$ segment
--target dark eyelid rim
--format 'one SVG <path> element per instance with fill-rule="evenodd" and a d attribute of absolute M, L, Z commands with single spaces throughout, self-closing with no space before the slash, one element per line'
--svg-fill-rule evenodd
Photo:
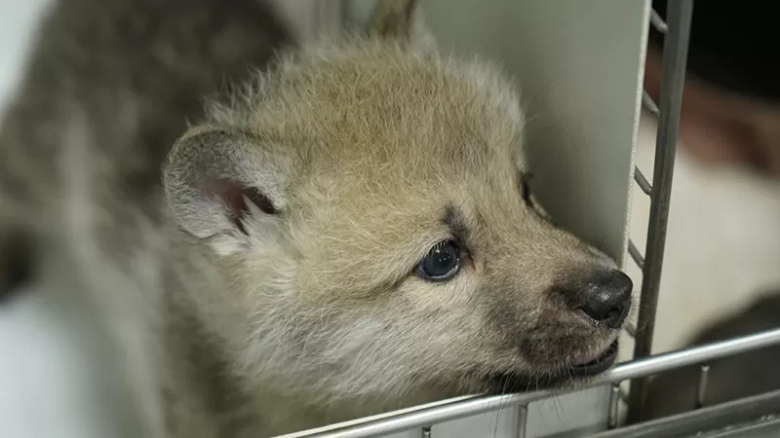
<path fill-rule="evenodd" d="M 533 174 L 529 172 L 519 172 L 519 181 L 521 196 L 525 203 L 530 206 L 534 207 L 531 197 L 530 187 L 529 183 L 533 178 Z"/>
<path fill-rule="evenodd" d="M 443 224 L 449 229 L 453 240 L 457 242 L 459 245 L 463 246 L 467 245 L 471 233 L 464 219 L 461 210 L 453 206 L 448 206 L 442 219 Z"/>

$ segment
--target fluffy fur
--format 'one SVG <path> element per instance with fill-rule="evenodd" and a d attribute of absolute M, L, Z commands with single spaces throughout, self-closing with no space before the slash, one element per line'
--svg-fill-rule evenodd
<path fill-rule="evenodd" d="M 485 391 L 515 390 L 543 381 L 566 382 L 570 364 L 598 355 L 618 333 L 585 317 L 579 307 L 593 290 L 590 280 L 596 273 L 615 271 L 614 261 L 553 224 L 533 201 L 522 198 L 527 186 L 522 146 L 524 117 L 511 82 L 496 66 L 480 61 L 439 56 L 421 21 L 416 1 L 381 1 L 368 33 L 294 49 L 287 32 L 264 6 L 251 0 L 61 0 L 44 25 L 22 89 L 2 130 L 2 192 L 25 216 L 39 219 L 25 224 L 32 248 L 49 250 L 51 241 L 64 241 L 64 256 L 75 259 L 105 322 L 113 331 L 118 362 L 130 377 L 130 393 L 149 428 L 145 436 L 186 437 L 265 437 L 449 396 Z M 460 273 L 447 282 L 428 282 L 415 274 L 417 265 L 439 241 L 455 238 L 462 246 Z M 220 99 L 225 84 L 247 84 Z M 23 221 L 4 219 L 5 230 Z M 205 113 L 200 100 L 213 97 Z"/>

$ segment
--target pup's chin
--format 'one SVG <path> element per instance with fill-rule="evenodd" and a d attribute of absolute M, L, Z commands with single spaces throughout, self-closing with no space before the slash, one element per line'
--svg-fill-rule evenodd
<path fill-rule="evenodd" d="M 618 351 L 618 341 L 614 340 L 598 357 L 585 357 L 580 360 L 562 364 L 552 371 L 544 372 L 537 375 L 516 373 L 500 373 L 491 377 L 488 383 L 488 393 L 495 394 L 503 394 L 530 391 L 542 389 L 556 389 L 576 387 L 586 383 L 592 378 L 609 370 L 615 363 Z"/>

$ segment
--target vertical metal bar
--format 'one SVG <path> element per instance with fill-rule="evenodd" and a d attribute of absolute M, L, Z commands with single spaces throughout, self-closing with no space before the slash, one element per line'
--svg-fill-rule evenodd
<path fill-rule="evenodd" d="M 676 147 L 679 130 L 679 118 L 681 110 L 683 89 L 685 78 L 690 28 L 694 0 L 676 0 L 669 2 L 667 15 L 668 29 L 664 43 L 661 88 L 659 129 L 656 144 L 648 235 L 646 249 L 634 357 L 638 359 L 650 356 L 652 344 L 668 222 Z M 629 414 L 629 423 L 640 420 L 649 381 L 647 376 L 632 381 L 630 393 Z"/>
<path fill-rule="evenodd" d="M 519 411 L 517 429 L 517 438 L 524 438 L 526 437 L 528 418 L 528 404 L 524 404 L 520 406 Z"/>
<path fill-rule="evenodd" d="M 423 426 L 421 430 L 421 434 L 422 438 L 431 438 L 432 436 L 432 430 L 431 426 Z"/>
<path fill-rule="evenodd" d="M 620 394 L 620 383 L 616 382 L 611 385 L 611 390 L 609 402 L 608 423 L 607 425 L 609 429 L 613 429 L 617 427 L 618 423 L 619 410 Z"/>
<path fill-rule="evenodd" d="M 697 391 L 695 409 L 702 408 L 704 405 L 704 401 L 706 394 L 708 380 L 710 367 L 709 365 L 702 365 L 700 369 L 699 378 L 698 380 Z"/>

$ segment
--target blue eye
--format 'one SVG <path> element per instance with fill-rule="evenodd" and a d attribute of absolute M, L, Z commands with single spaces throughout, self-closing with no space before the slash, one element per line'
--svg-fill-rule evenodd
<path fill-rule="evenodd" d="M 423 279 L 430 281 L 445 281 L 450 279 L 455 276 L 459 270 L 460 266 L 461 251 L 457 243 L 451 240 L 446 240 L 434 246 L 418 265 L 417 272 Z"/>

